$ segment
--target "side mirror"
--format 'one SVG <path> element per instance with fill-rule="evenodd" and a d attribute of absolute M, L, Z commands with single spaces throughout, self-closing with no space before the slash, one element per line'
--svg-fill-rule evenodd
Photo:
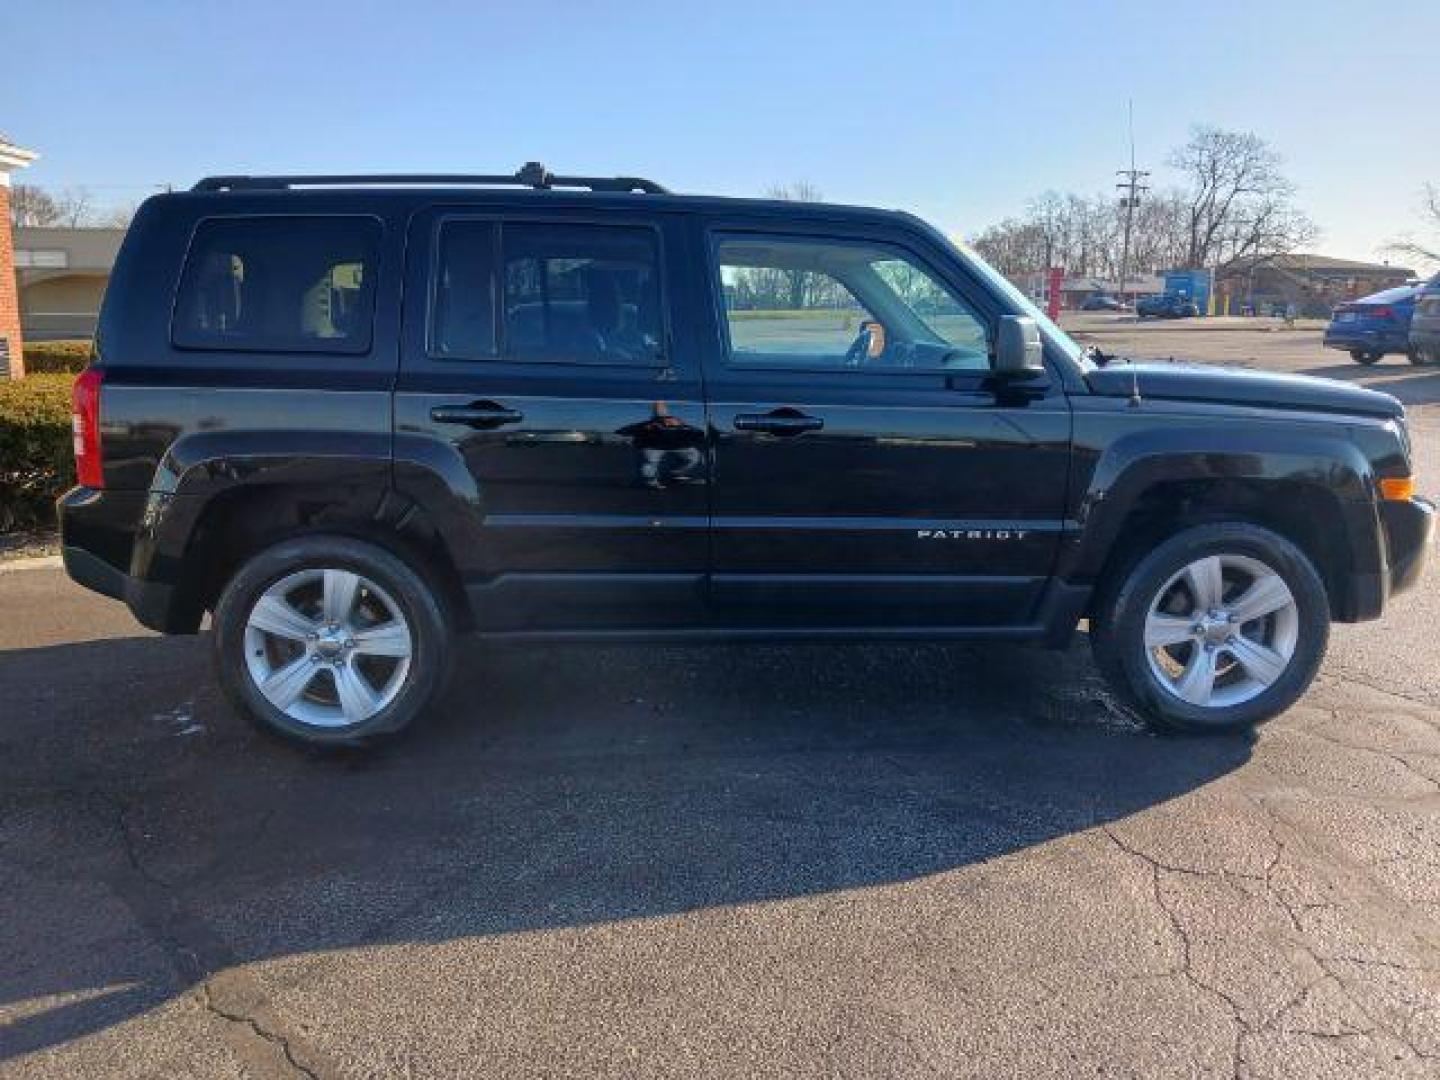
<path fill-rule="evenodd" d="M 1027 316 L 1006 315 L 1000 319 L 993 370 L 994 374 L 1003 378 L 1032 378 L 1044 374 L 1043 346 L 1038 325 L 1035 320 Z"/>

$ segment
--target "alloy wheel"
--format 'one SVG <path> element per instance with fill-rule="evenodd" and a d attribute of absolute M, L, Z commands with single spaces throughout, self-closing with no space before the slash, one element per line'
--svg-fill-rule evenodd
<path fill-rule="evenodd" d="M 1149 667 L 1162 689 L 1190 705 L 1205 708 L 1221 708 L 1247 702 L 1270 688 L 1285 673 L 1296 650 L 1299 634 L 1299 612 L 1294 596 L 1283 578 L 1267 564 L 1248 556 L 1221 553 L 1194 560 L 1170 577 L 1157 592 L 1148 609 L 1145 624 L 1144 646 Z"/>
<path fill-rule="evenodd" d="M 270 585 L 256 600 L 248 615 L 244 634 L 247 669 L 258 691 L 276 708 L 298 723 L 324 728 L 354 727 L 372 718 L 393 702 L 405 683 L 414 650 L 414 635 L 398 604 L 386 590 L 365 576 L 339 568 L 312 568 L 289 574 Z"/>

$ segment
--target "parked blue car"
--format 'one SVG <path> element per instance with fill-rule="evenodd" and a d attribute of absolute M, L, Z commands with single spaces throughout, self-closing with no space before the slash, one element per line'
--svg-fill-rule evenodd
<path fill-rule="evenodd" d="M 1389 353 L 1407 354 L 1413 364 L 1420 362 L 1419 354 L 1412 350 L 1409 339 L 1412 318 L 1421 286 L 1408 285 L 1386 290 L 1336 306 L 1324 336 L 1324 346 L 1348 352 L 1353 360 L 1364 365 L 1372 365 Z"/>
<path fill-rule="evenodd" d="M 1188 297 L 1176 294 L 1160 294 L 1141 298 L 1136 304 L 1136 313 L 1138 318 L 1185 318 L 1198 316 L 1199 310 L 1196 304 Z"/>

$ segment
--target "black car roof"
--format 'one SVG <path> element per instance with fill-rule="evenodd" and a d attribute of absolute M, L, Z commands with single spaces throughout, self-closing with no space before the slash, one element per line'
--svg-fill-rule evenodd
<path fill-rule="evenodd" d="M 930 229 L 923 221 L 904 211 L 835 203 L 672 193 L 657 183 L 637 177 L 557 177 L 531 163 L 512 176 L 445 174 L 368 174 L 344 175 L 220 176 L 203 178 L 191 191 L 156 197 L 167 202 L 201 201 L 216 206 L 254 207 L 284 203 L 319 206 L 375 201 L 390 205 L 447 202 L 536 207 L 578 207 L 632 212 L 650 210 L 715 214 L 752 214 L 800 219 L 904 222 Z"/>
<path fill-rule="evenodd" d="M 319 205 L 355 202 L 357 196 L 392 203 L 437 202 L 508 204 L 527 206 L 576 206 L 635 211 L 653 209 L 673 212 L 754 213 L 792 217 L 877 219 L 921 221 L 907 211 L 836 203 L 806 202 L 708 195 L 585 193 L 565 191 L 517 191 L 468 187 L 417 187 L 395 188 L 376 186 L 339 189 L 325 188 L 214 193 L 183 192 L 154 197 L 160 200 L 178 202 L 201 202 L 217 208 L 242 201 L 251 205 L 259 203 Z"/>

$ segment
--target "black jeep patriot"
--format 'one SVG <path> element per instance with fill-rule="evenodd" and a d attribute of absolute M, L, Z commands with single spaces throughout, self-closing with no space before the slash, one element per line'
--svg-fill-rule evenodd
<path fill-rule="evenodd" d="M 457 631 L 539 640 L 955 638 L 1033 639 L 1061 647 L 1086 618 L 1098 664 L 1127 702 L 1163 727 L 1217 732 L 1259 723 L 1294 703 L 1321 664 L 1330 622 L 1372 619 L 1417 576 L 1432 538 L 1434 507 L 1415 497 L 1404 411 L 1393 397 L 1333 382 L 1191 366 L 1110 364 L 1078 347 L 1002 277 L 906 213 L 826 205 L 677 196 L 646 180 L 557 177 L 532 164 L 513 176 L 221 177 L 146 202 L 128 233 L 105 298 L 92 365 L 76 381 L 74 426 L 79 485 L 60 500 L 66 568 L 75 581 L 126 602 L 142 624 L 167 633 L 194 633 L 209 611 L 219 678 L 239 709 L 268 729 L 309 743 L 358 744 L 405 727 L 442 687 Z"/>

